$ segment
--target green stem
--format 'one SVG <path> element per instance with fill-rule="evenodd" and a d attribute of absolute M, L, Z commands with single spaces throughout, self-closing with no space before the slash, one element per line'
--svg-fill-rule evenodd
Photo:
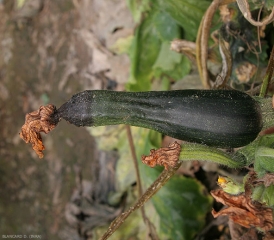
<path fill-rule="evenodd" d="M 271 80 L 273 74 L 274 68 L 274 47 L 273 45 L 272 50 L 269 60 L 265 76 L 264 77 L 260 92 L 260 97 L 265 97 L 267 93 L 269 84 Z"/>
<path fill-rule="evenodd" d="M 253 97 L 260 105 L 262 116 L 263 126 L 263 130 L 268 128 L 274 126 L 274 114 L 272 102 L 272 98 Z"/>
<path fill-rule="evenodd" d="M 232 168 L 239 168 L 244 167 L 246 163 L 244 159 L 238 155 L 230 155 L 218 149 L 212 148 L 204 145 L 191 143 L 185 143 L 187 144 L 182 144 L 181 148 L 181 152 L 179 158 L 182 161 L 190 161 L 194 160 L 203 161 L 208 161 L 217 163 Z"/>

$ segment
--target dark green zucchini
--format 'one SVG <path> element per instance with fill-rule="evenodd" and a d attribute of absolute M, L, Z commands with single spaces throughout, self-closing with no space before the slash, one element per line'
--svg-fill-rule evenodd
<path fill-rule="evenodd" d="M 255 139 L 262 128 L 262 121 L 260 108 L 256 101 L 248 95 L 242 92 L 231 90 L 188 90 L 166 91 L 142 92 L 120 92 L 100 90 L 91 90 L 78 93 L 67 102 L 60 107 L 57 111 L 58 118 L 62 118 L 77 126 L 97 126 L 121 124 L 125 124 L 152 129 L 175 138 L 187 141 L 205 144 L 210 146 L 223 147 L 227 148 L 232 147 L 240 147 L 248 144 Z"/>

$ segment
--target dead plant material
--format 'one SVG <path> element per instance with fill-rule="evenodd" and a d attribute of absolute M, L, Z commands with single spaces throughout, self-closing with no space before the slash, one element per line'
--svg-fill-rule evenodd
<path fill-rule="evenodd" d="M 220 202 L 228 207 L 223 209 L 217 213 L 213 208 L 212 214 L 215 218 L 224 215 L 228 215 L 231 220 L 240 225 L 247 228 L 254 227 L 258 227 L 264 231 L 268 231 L 272 229 L 274 225 L 273 224 L 273 215 L 272 209 L 267 207 L 261 203 L 254 201 L 252 201 L 251 196 L 252 192 L 251 187 L 256 177 L 255 173 L 250 173 L 250 176 L 248 180 L 245 185 L 245 193 L 238 195 L 232 195 L 225 192 L 221 189 L 211 191 L 211 195 L 219 202 Z"/>
<path fill-rule="evenodd" d="M 20 136 L 26 143 L 31 143 L 33 149 L 39 157 L 39 158 L 43 158 L 43 154 L 42 151 L 46 149 L 45 148 L 43 144 L 42 138 L 40 133 L 43 132 L 47 134 L 48 133 L 52 130 L 54 129 L 58 122 L 58 120 L 57 120 L 53 117 L 56 112 L 56 106 L 50 104 L 46 106 L 42 106 L 37 110 L 27 114 L 25 118 L 25 123 L 22 127 L 21 129 Z"/>
<path fill-rule="evenodd" d="M 256 65 L 253 64 L 246 61 L 239 66 L 235 69 L 235 73 L 237 77 L 238 80 L 242 83 L 246 83 L 250 81 L 252 77 L 256 74 L 257 70 L 257 69 Z"/>
<path fill-rule="evenodd" d="M 251 24 L 255 26 L 260 27 L 264 26 L 270 23 L 274 20 L 274 7 L 273 7 L 271 12 L 270 15 L 265 18 L 261 21 L 255 21 L 252 17 L 251 10 L 250 12 L 249 4 L 247 0 L 236 0 L 239 8 L 243 15 Z"/>
<path fill-rule="evenodd" d="M 175 141 L 175 142 L 170 144 L 168 147 L 157 149 L 158 150 L 152 149 L 150 151 L 150 155 L 146 156 L 142 156 L 142 162 L 147 165 L 151 167 L 155 167 L 157 165 L 164 166 L 167 170 L 169 166 L 172 167 L 176 166 L 179 160 L 179 157 L 181 149 L 181 145 Z"/>
<path fill-rule="evenodd" d="M 262 178 L 258 179 L 255 179 L 253 183 L 255 185 L 264 184 L 265 187 L 269 187 L 269 186 L 274 184 L 274 173 L 269 173 L 265 174 Z"/>

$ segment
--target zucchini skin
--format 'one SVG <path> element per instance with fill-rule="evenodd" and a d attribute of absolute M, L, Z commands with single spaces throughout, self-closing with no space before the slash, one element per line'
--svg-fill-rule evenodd
<path fill-rule="evenodd" d="M 245 93 L 233 90 L 186 90 L 164 91 L 140 92 L 121 92 L 102 90 L 88 90 L 76 94 L 68 101 L 61 106 L 57 111 L 58 116 L 77 126 L 96 126 L 124 124 L 152 129 L 172 137 L 186 141 L 199 143 L 217 147 L 230 148 L 245 146 L 254 140 L 262 129 L 262 117 L 260 108 L 257 102 L 251 97 Z"/>

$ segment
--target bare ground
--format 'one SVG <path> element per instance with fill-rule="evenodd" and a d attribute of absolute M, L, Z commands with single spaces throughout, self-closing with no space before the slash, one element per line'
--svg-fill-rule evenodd
<path fill-rule="evenodd" d="M 38 9 L 30 8 L 16 10 L 15 1 L 0 1 L 0 130 L 0 216 L 0 236 L 12 234 L 33 235 L 39 235 L 44 239 L 66 239 L 67 229 L 64 214 L 65 207 L 76 185 L 77 171 L 80 167 L 84 179 L 90 179 L 91 165 L 96 156 L 96 148 L 94 140 L 85 128 L 79 128 L 72 126 L 65 122 L 60 123 L 58 129 L 47 136 L 45 140 L 46 152 L 44 159 L 39 159 L 32 150 L 30 145 L 26 145 L 19 137 L 20 128 L 24 122 L 25 114 L 35 110 L 41 105 L 52 103 L 58 107 L 74 93 L 86 89 L 102 89 L 110 85 L 106 73 L 112 72 L 108 66 L 96 65 L 92 59 L 96 58 L 100 62 L 109 52 L 105 49 L 107 33 L 112 33 L 112 29 L 105 30 L 100 32 L 100 26 L 92 24 L 96 20 L 102 25 L 111 20 L 98 15 L 98 9 L 106 7 L 98 1 L 71 1 L 63 0 L 57 1 L 41 0 Z M 99 45 L 99 54 L 94 54 L 91 44 Z M 99 39 L 98 42 L 87 39 L 87 37 Z M 92 3 L 97 9 L 91 9 Z M 114 22 L 112 28 L 117 28 Z M 118 88 L 124 83 L 118 83 Z M 129 62 L 125 59 L 121 61 Z"/>

